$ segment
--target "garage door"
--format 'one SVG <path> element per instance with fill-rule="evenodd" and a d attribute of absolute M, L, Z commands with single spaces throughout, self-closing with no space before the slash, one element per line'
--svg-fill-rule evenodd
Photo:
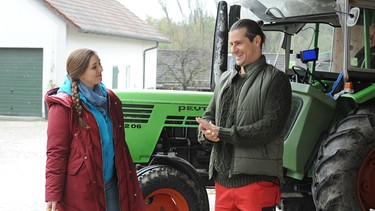
<path fill-rule="evenodd" d="M 0 115 L 17 116 L 42 116 L 42 105 L 43 101 L 42 94 L 42 76 L 43 66 L 42 68 L 43 53 L 43 49 L 7 48 L 0 48 Z"/>

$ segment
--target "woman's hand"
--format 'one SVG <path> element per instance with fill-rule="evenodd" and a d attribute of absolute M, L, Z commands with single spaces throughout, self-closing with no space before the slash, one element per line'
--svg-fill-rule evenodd
<path fill-rule="evenodd" d="M 58 211 L 57 207 L 56 209 L 57 201 L 50 201 L 48 202 L 47 203 L 47 211 Z"/>

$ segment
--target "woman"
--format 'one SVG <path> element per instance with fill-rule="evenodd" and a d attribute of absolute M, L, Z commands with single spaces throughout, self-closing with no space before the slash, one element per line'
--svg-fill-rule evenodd
<path fill-rule="evenodd" d="M 46 178 L 46 192 L 47 210 L 58 211 L 84 210 L 131 211 L 146 210 L 134 166 L 125 139 L 124 126 L 121 102 L 118 97 L 101 83 L 103 70 L 98 56 L 95 51 L 88 49 L 77 49 L 70 54 L 67 60 L 67 75 L 63 84 L 60 88 L 53 89 L 47 92 L 45 98 L 49 111 L 48 116 Z"/>

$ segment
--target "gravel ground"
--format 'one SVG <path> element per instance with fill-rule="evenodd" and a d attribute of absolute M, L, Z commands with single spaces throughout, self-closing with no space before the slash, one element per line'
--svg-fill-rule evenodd
<path fill-rule="evenodd" d="M 36 211 L 45 210 L 44 193 L 44 171 L 45 163 L 46 125 L 46 121 L 42 119 L 35 119 L 33 118 L 25 120 L 16 119 L 8 120 L 2 117 L 0 120 L 0 171 L 0 211 L 6 211 L 21 210 Z"/>
<path fill-rule="evenodd" d="M 46 156 L 45 155 L 47 121 L 41 118 L 19 117 L 8 117 L 0 115 L 0 211 L 41 211 L 45 210 L 44 193 L 44 185 L 45 181 L 44 177 Z M 215 189 L 207 189 L 210 202 L 210 211 L 214 210 Z"/>
<path fill-rule="evenodd" d="M 45 154 L 47 121 L 41 118 L 10 117 L 0 116 L 0 211 L 16 211 L 20 210 L 29 211 L 40 211 L 45 210 L 44 193 L 44 185 L 45 181 L 44 176 L 46 155 Z M 207 191 L 210 199 L 211 210 L 213 210 L 215 191 L 211 189 Z"/>

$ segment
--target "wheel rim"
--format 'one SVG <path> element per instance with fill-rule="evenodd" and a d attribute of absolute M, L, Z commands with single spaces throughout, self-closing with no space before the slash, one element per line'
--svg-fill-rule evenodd
<path fill-rule="evenodd" d="M 375 196 L 374 198 L 375 192 L 375 149 L 373 149 L 367 156 L 364 161 L 360 169 L 359 175 L 358 178 L 358 191 L 360 200 L 362 205 L 365 210 L 369 210 L 371 208 L 375 208 Z"/>
<path fill-rule="evenodd" d="M 148 210 L 155 211 L 166 211 L 164 210 L 173 211 L 185 211 L 189 210 L 189 207 L 187 202 L 183 196 L 182 194 L 175 190 L 170 188 L 163 188 L 152 192 L 145 198 L 145 202 L 148 209 Z"/>

